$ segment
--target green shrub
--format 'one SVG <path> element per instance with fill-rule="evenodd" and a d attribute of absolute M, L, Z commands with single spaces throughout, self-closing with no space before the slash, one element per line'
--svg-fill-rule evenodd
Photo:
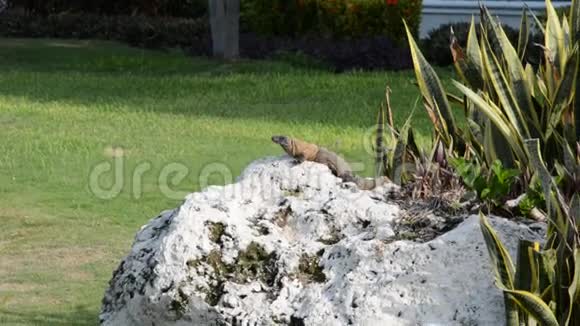
<path fill-rule="evenodd" d="M 306 34 L 322 34 L 335 37 L 354 37 L 374 35 L 386 35 L 396 41 L 402 41 L 404 37 L 404 27 L 401 19 L 406 20 L 415 36 L 419 30 L 422 0 L 337 0 L 333 1 L 323 0 L 243 0 L 242 5 L 242 21 L 246 29 L 263 34 L 298 36 Z"/>
<path fill-rule="evenodd" d="M 15 12 L 2 13 L 0 21 L 0 36 L 7 37 L 71 38 L 76 39 L 97 39 L 121 41 L 136 46 L 155 48 L 186 46 L 207 35 L 209 28 L 205 19 L 160 18 L 141 16 L 103 16 L 92 14 L 61 14 L 45 16 L 31 15 Z"/>
<path fill-rule="evenodd" d="M 499 159 L 493 162 L 489 171 L 484 171 L 480 165 L 475 161 L 467 160 L 463 158 L 451 159 L 451 164 L 454 168 L 455 172 L 459 175 L 466 186 L 476 192 L 480 200 L 486 203 L 490 208 L 497 207 L 503 204 L 512 190 L 517 177 L 521 172 L 516 169 L 505 169 Z"/>
<path fill-rule="evenodd" d="M 206 15 L 208 10 L 208 0 L 99 0 L 9 0 L 8 3 L 11 8 L 21 9 L 30 14 L 46 16 L 55 14 L 68 13 L 79 13 L 103 15 L 141 15 L 159 17 L 170 17 L 197 18 Z"/>

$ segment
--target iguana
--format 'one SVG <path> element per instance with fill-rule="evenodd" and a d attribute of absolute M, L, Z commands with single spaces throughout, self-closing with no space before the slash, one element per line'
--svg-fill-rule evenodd
<path fill-rule="evenodd" d="M 328 166 L 332 173 L 341 179 L 345 182 L 353 182 L 362 190 L 370 190 L 374 188 L 390 181 L 387 177 L 382 177 L 377 179 L 363 178 L 355 175 L 350 166 L 344 159 L 335 153 L 319 146 L 315 144 L 309 143 L 298 139 L 285 136 L 273 136 L 272 141 L 282 147 L 287 154 L 301 161 L 310 161 L 320 163 Z"/>

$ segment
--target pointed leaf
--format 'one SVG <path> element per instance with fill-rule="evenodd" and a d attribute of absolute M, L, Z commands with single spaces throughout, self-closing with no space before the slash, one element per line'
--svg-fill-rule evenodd
<path fill-rule="evenodd" d="M 387 172 L 386 167 L 384 163 L 386 154 L 384 145 L 385 135 L 384 131 L 385 129 L 385 113 L 384 106 L 380 104 L 377 120 L 377 129 L 375 139 L 375 150 L 376 154 L 375 159 L 375 178 L 382 176 Z"/>
<path fill-rule="evenodd" d="M 524 7 L 528 14 L 530 14 L 533 18 L 535 23 L 535 27 L 539 29 L 542 36 L 545 34 L 545 28 L 543 24 L 532 9 L 525 3 L 524 2 Z"/>
<path fill-rule="evenodd" d="M 557 320 L 549 306 L 539 297 L 527 291 L 514 290 L 506 289 L 502 290 L 507 293 L 514 299 L 517 304 L 535 319 L 542 325 L 547 326 L 557 326 L 559 325 Z"/>
<path fill-rule="evenodd" d="M 491 49 L 497 60 L 499 67 L 504 67 L 506 81 L 511 87 L 514 99 L 520 112 L 519 116 L 523 116 L 522 123 L 523 125 L 525 120 L 525 128 L 521 130 L 526 135 L 530 133 L 533 137 L 538 137 L 539 120 L 533 108 L 530 85 L 526 78 L 526 74 L 520 58 L 500 24 L 492 17 L 487 8 L 483 7 L 482 12 L 482 20 L 486 31 L 485 36 Z"/>
<path fill-rule="evenodd" d="M 570 12 L 570 18 L 571 40 L 572 44 L 576 44 L 576 42 L 580 41 L 580 0 L 573 0 L 571 5 Z"/>
<path fill-rule="evenodd" d="M 433 110 L 438 110 L 437 114 L 443 118 L 440 122 L 444 129 L 449 133 L 441 135 L 447 143 L 451 143 L 451 138 L 457 136 L 457 128 L 451 108 L 446 96 L 446 93 L 439 78 L 434 70 L 424 57 L 414 39 L 408 27 L 405 23 L 409 44 L 413 60 L 416 77 L 424 100 Z"/>
<path fill-rule="evenodd" d="M 575 49 L 570 55 L 566 63 L 562 80 L 558 86 L 558 88 L 552 101 L 553 105 L 556 109 L 566 107 L 574 98 L 574 88 L 576 85 L 578 77 L 579 58 L 578 53 L 578 48 Z M 556 120 L 560 120 L 561 117 L 556 117 Z"/>
<path fill-rule="evenodd" d="M 559 74 L 561 74 L 565 63 L 564 38 L 563 29 L 556 11 L 550 0 L 546 0 L 546 12 L 547 18 L 545 39 L 545 43 L 544 45 L 548 51 L 549 57 L 549 62 L 553 62 Z"/>
<path fill-rule="evenodd" d="M 518 54 L 521 60 L 523 61 L 525 57 L 528 44 L 529 40 L 530 28 L 527 14 L 525 9 L 523 9 L 518 40 Z"/>
<path fill-rule="evenodd" d="M 406 121 L 401 130 L 398 137 L 393 156 L 392 166 L 393 168 L 393 172 L 392 179 L 395 184 L 401 185 L 402 183 L 405 172 L 405 158 L 407 151 L 407 147 L 409 139 L 409 133 L 411 125 L 412 118 L 414 113 L 414 108 Z"/>
<path fill-rule="evenodd" d="M 580 230 L 580 194 L 576 193 L 573 197 L 570 206 L 569 211 L 570 209 L 570 213 L 569 213 L 571 221 L 574 221 L 576 228 Z"/>
<path fill-rule="evenodd" d="M 453 54 L 455 67 L 462 80 L 468 84 L 474 89 L 479 89 L 483 88 L 484 81 L 483 80 L 483 70 L 480 50 L 475 29 L 474 17 L 472 19 L 468 35 L 466 52 L 464 54 L 452 30 L 452 38 L 451 49 Z"/>
<path fill-rule="evenodd" d="M 534 268 L 533 251 L 528 250 L 535 247 L 535 243 L 531 241 L 524 240 L 520 240 L 518 244 L 517 262 L 516 269 L 514 285 L 515 289 L 522 290 L 531 291 L 532 287 L 532 283 L 533 273 Z"/>
<path fill-rule="evenodd" d="M 576 247 L 574 254 L 574 258 L 575 266 L 572 285 L 570 287 L 570 298 L 571 296 L 573 302 L 578 302 L 579 299 L 580 301 L 580 249 Z"/>
<path fill-rule="evenodd" d="M 522 114 L 516 102 L 503 72 L 500 67 L 500 64 L 492 52 L 487 42 L 484 42 L 484 49 L 483 53 L 484 60 L 484 64 L 490 77 L 491 83 L 498 97 L 504 112 L 512 125 L 514 130 L 518 133 L 520 138 L 530 138 L 529 132 L 527 128 L 526 120 Z"/>
<path fill-rule="evenodd" d="M 482 97 L 460 83 L 453 81 L 454 85 L 476 105 L 494 124 L 510 144 L 510 146 L 513 151 L 522 164 L 526 164 L 527 160 L 526 150 L 523 147 L 523 140 L 520 136 L 514 129 L 500 109 L 494 103 L 486 101 Z"/>
<path fill-rule="evenodd" d="M 513 289 L 514 285 L 514 266 L 509 253 L 488 221 L 484 214 L 480 213 L 480 224 L 484 238 L 496 276 L 496 280 L 504 287 Z"/>
<path fill-rule="evenodd" d="M 509 253 L 487 220 L 484 214 L 480 213 L 480 224 L 482 232 L 494 271 L 498 285 L 501 289 L 506 288 L 513 289 L 514 283 L 514 267 Z M 504 295 L 504 299 L 506 314 L 506 325 L 519 325 L 518 310 L 513 299 L 506 295 Z"/>

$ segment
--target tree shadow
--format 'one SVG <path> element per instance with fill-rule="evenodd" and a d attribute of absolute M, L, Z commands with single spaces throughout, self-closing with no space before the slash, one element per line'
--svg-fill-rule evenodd
<path fill-rule="evenodd" d="M 309 67 L 299 67 L 291 62 L 258 61 L 244 60 L 235 63 L 218 61 L 205 58 L 192 58 L 180 54 L 131 48 L 116 43 L 95 41 L 10 40 L 0 39 L 0 72 L 6 72 L 0 82 L 3 95 L 40 103 L 72 104 L 92 109 L 99 104 L 99 110 L 110 111 L 120 110 L 215 118 L 267 121 L 344 127 L 367 128 L 373 126 L 378 106 L 384 96 L 384 84 L 391 84 L 397 93 L 392 99 L 396 123 L 404 123 L 419 94 L 410 72 L 398 72 L 336 75 L 331 72 Z M 417 110 L 415 121 L 429 129 L 427 116 L 422 110 Z M 288 57 L 288 61 L 300 61 L 300 58 Z"/>

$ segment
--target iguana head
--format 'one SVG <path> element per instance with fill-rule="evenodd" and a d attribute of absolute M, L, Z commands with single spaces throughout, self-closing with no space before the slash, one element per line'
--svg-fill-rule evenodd
<path fill-rule="evenodd" d="M 273 142 L 280 145 L 284 150 L 288 154 L 293 157 L 302 160 L 315 161 L 319 148 L 317 145 L 306 142 L 295 138 L 291 138 L 286 136 L 273 136 L 272 139 Z"/>
<path fill-rule="evenodd" d="M 286 152 L 289 152 L 289 149 L 291 142 L 289 138 L 285 136 L 273 136 L 272 139 L 273 142 L 280 145 Z"/>

